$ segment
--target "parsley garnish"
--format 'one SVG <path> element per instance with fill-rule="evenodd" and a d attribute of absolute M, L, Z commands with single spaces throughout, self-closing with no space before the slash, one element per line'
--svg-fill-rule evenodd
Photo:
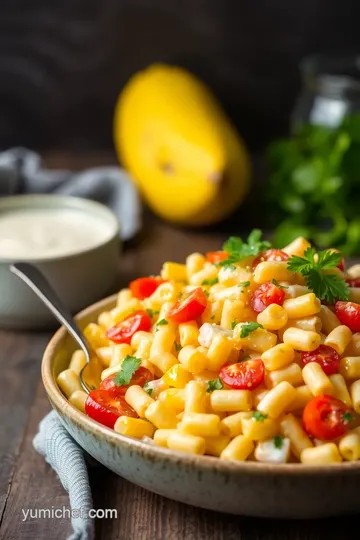
<path fill-rule="evenodd" d="M 215 264 L 217 266 L 235 269 L 234 263 L 239 262 L 251 256 L 257 256 L 262 252 L 270 248 L 271 246 L 270 242 L 261 240 L 262 232 L 258 229 L 254 229 L 247 238 L 247 243 L 244 243 L 240 237 L 231 237 L 223 244 L 223 250 L 229 253 L 228 258 Z"/>
<path fill-rule="evenodd" d="M 207 388 L 207 392 L 212 392 L 215 390 L 219 390 L 223 388 L 223 385 L 220 379 L 218 378 L 214 380 L 209 380 L 208 383 Z"/>
<path fill-rule="evenodd" d="M 179 352 L 182 348 L 181 344 L 179 343 L 175 343 L 175 348 L 176 352 Z"/>
<path fill-rule="evenodd" d="M 152 389 L 149 385 L 149 382 L 146 382 L 143 387 L 144 391 L 148 393 L 148 394 L 150 397 L 153 391 L 153 387 Z"/>
<path fill-rule="evenodd" d="M 273 440 L 275 448 L 280 449 L 281 449 L 283 445 L 284 437 L 280 435 L 276 435 Z"/>
<path fill-rule="evenodd" d="M 243 324 L 242 328 L 241 326 L 240 338 L 246 338 L 252 332 L 260 328 L 264 328 L 262 327 L 264 326 L 256 322 L 250 322 Z"/>
<path fill-rule="evenodd" d="M 354 420 L 354 416 L 349 412 L 345 412 L 343 416 L 343 419 L 345 423 L 350 423 Z"/>
<path fill-rule="evenodd" d="M 218 283 L 218 277 L 211 279 L 206 279 L 202 281 L 201 285 L 203 286 L 207 285 L 210 286 L 214 285 Z"/>
<path fill-rule="evenodd" d="M 234 330 L 234 329 L 238 323 L 235 319 L 234 321 L 231 322 L 231 329 Z"/>
<path fill-rule="evenodd" d="M 206 297 L 209 297 L 209 292 L 208 291 L 203 289 L 203 291 Z"/>
<path fill-rule="evenodd" d="M 165 319 L 162 319 L 156 323 L 159 326 L 163 325 L 167 325 L 168 323 L 169 322 Z"/>
<path fill-rule="evenodd" d="M 134 356 L 127 355 L 124 359 L 121 365 L 121 369 L 116 375 L 114 381 L 117 386 L 121 386 L 129 384 L 133 375 L 137 370 L 140 366 L 141 362 L 141 359 Z"/>
<path fill-rule="evenodd" d="M 328 274 L 323 272 L 336 268 L 342 259 L 342 255 L 336 251 L 327 250 L 316 252 L 315 248 L 311 247 L 304 252 L 304 257 L 293 256 L 288 259 L 287 268 L 292 271 L 300 273 L 305 277 L 306 285 L 314 292 L 317 297 L 330 303 L 333 303 L 338 300 L 348 300 L 349 296 L 349 289 L 344 279 L 339 278 L 336 274 Z M 315 261 L 315 255 L 317 255 L 317 261 Z"/>
<path fill-rule="evenodd" d="M 241 282 L 237 285 L 240 287 L 242 287 L 246 288 L 250 286 L 250 281 L 243 281 L 245 282 Z"/>
<path fill-rule="evenodd" d="M 273 284 L 279 288 L 282 289 L 286 289 L 290 288 L 288 286 L 284 286 L 280 284 L 277 280 L 273 279 L 272 280 L 272 284 Z"/>
<path fill-rule="evenodd" d="M 152 318 L 160 313 L 158 312 L 160 311 L 155 311 L 151 309 L 146 309 L 146 311 L 150 317 L 151 318 Z"/>
<path fill-rule="evenodd" d="M 255 411 L 254 413 L 253 411 L 252 417 L 258 422 L 262 422 L 267 419 L 268 415 L 266 414 L 264 414 L 259 411 Z"/>

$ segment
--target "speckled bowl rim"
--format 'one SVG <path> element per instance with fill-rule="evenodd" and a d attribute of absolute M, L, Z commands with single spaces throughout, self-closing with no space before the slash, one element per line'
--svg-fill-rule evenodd
<path fill-rule="evenodd" d="M 121 435 L 86 416 L 67 401 L 58 387 L 52 372 L 52 364 L 56 347 L 67 335 L 66 329 L 62 326 L 54 335 L 48 344 L 44 352 L 41 371 L 44 386 L 52 405 L 72 421 L 99 438 L 105 438 L 112 444 L 117 444 L 136 451 L 149 459 L 161 459 L 165 462 L 171 462 L 176 466 L 181 460 L 184 465 L 203 471 L 210 469 L 226 473 L 232 472 L 236 475 L 243 473 L 256 475 L 277 474 L 283 476 L 307 476 L 312 477 L 328 475 L 350 474 L 354 471 L 360 471 L 360 461 L 354 462 L 346 462 L 318 467 L 308 465 L 292 463 L 282 464 L 274 464 L 254 462 L 236 462 L 221 460 L 215 457 L 207 456 L 199 456 L 170 450 L 148 444 L 136 439 Z M 81 311 L 75 318 L 79 321 L 85 317 L 91 317 L 92 313 L 101 310 L 107 310 L 115 304 L 117 295 L 115 294 L 97 302 Z"/>
<path fill-rule="evenodd" d="M 47 208 L 47 203 L 55 203 L 57 208 L 71 209 L 86 212 L 90 215 L 95 211 L 99 219 L 101 219 L 108 225 L 109 231 L 108 235 L 105 239 L 86 248 L 71 252 L 66 254 L 53 256 L 46 256 L 34 258 L 28 257 L 24 258 L 18 257 L 0 257 L 0 264 L 8 264 L 20 259 L 27 262 L 38 264 L 55 261 L 62 261 L 93 252 L 112 242 L 120 233 L 120 224 L 116 215 L 106 206 L 98 202 L 80 197 L 52 194 L 27 194 L 23 195 L 16 195 L 4 197 L 0 199 L 0 213 L 9 210 L 18 210 L 22 208 Z"/>

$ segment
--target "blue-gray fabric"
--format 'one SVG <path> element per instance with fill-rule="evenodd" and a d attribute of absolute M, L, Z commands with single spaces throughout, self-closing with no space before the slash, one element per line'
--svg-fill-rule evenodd
<path fill-rule="evenodd" d="M 120 221 L 120 233 L 123 240 L 129 240 L 139 231 L 141 224 L 141 205 L 139 196 L 135 186 L 126 172 L 120 168 L 113 166 L 92 168 L 79 172 L 64 170 L 52 170 L 45 168 L 39 155 L 32 151 L 22 148 L 13 148 L 0 154 L 0 196 L 6 196 L 20 194 L 50 193 L 87 198 L 100 202 L 107 206 L 113 211 Z"/>
<path fill-rule="evenodd" d="M 94 518 L 85 517 L 89 510 L 93 508 L 92 498 L 84 452 L 69 434 L 60 421 L 56 412 L 52 411 L 40 422 L 39 430 L 33 441 L 34 447 L 45 459 L 57 474 L 64 488 L 69 494 L 70 510 L 81 511 L 81 517 L 72 517 L 71 520 L 73 531 L 67 540 L 93 540 L 95 536 L 95 529 Z"/>

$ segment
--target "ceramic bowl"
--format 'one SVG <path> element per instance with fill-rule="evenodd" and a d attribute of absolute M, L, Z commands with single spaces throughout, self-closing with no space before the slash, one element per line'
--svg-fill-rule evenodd
<path fill-rule="evenodd" d="M 76 344 L 62 327 L 52 339 L 44 354 L 42 366 L 42 377 L 49 399 L 67 430 L 78 443 L 98 461 L 119 475 L 144 488 L 168 498 L 203 508 L 240 515 L 281 518 L 309 518 L 339 515 L 358 512 L 360 508 L 358 494 L 360 478 L 360 463 L 344 463 L 331 466 L 315 467 L 297 464 L 276 465 L 251 462 L 226 462 L 212 457 L 191 455 L 172 451 L 121 435 L 94 421 L 73 407 L 63 396 L 56 383 L 56 377 L 68 364 Z M 113 308 L 117 299 L 113 296 L 95 304 L 78 315 L 77 319 L 81 327 L 95 320 L 100 313 Z"/>
<path fill-rule="evenodd" d="M 24 195 L 4 198 L 0 199 L 0 213 L 19 210 L 51 208 L 58 209 L 69 209 L 95 216 L 105 224 L 109 231 L 105 241 L 89 249 L 81 250 L 73 254 L 62 256 L 31 259 L 21 259 L 34 264 L 43 272 L 65 303 L 74 313 L 111 292 L 118 273 L 119 265 L 120 242 L 119 235 L 119 224 L 114 214 L 104 206 L 98 203 L 84 199 L 54 195 Z M 9 271 L 9 265 L 16 260 L 0 258 L 0 324 L 1 328 L 22 329 L 32 329 L 55 326 L 55 320 L 52 315 L 37 297 L 30 288 Z"/>

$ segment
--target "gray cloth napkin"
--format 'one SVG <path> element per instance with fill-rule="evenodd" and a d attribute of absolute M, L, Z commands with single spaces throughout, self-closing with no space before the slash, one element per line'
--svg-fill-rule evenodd
<path fill-rule="evenodd" d="M 120 222 L 120 233 L 123 240 L 129 240 L 139 231 L 141 224 L 141 203 L 136 188 L 125 171 L 115 166 L 91 168 L 81 172 L 75 172 L 64 170 L 51 170 L 45 168 L 39 155 L 32 151 L 22 148 L 13 148 L 0 154 L 0 196 L 33 193 L 50 193 L 88 198 L 102 203 L 109 207 L 116 215 Z"/>
<path fill-rule="evenodd" d="M 52 411 L 40 422 L 39 430 L 33 441 L 34 447 L 45 459 L 55 471 L 58 475 L 63 486 L 69 494 L 70 506 L 71 510 L 79 513 L 78 516 L 72 515 L 71 520 L 73 532 L 68 538 L 68 540 L 93 540 L 95 536 L 95 526 L 94 519 L 87 515 L 92 508 L 92 498 L 84 452 L 69 434 L 60 421 L 56 412 Z"/>

